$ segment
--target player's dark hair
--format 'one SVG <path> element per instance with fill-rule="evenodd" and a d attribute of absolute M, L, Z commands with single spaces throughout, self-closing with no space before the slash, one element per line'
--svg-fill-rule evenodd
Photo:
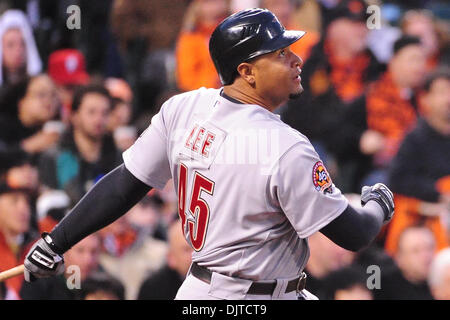
<path fill-rule="evenodd" d="M 112 99 L 107 89 L 103 86 L 96 84 L 88 84 L 90 85 L 82 86 L 76 89 L 73 99 L 71 108 L 72 112 L 76 112 L 79 108 L 85 96 L 90 93 L 96 93 L 105 96 L 109 101 L 111 106 L 112 104 Z"/>
<path fill-rule="evenodd" d="M 450 68 L 448 67 L 440 67 L 431 73 L 427 76 L 424 82 L 423 89 L 424 91 L 429 92 L 429 91 L 431 87 L 435 80 L 442 79 L 450 80 Z"/>

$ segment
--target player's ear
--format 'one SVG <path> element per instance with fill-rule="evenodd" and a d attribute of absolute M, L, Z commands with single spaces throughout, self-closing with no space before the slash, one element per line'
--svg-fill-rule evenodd
<path fill-rule="evenodd" d="M 251 63 L 246 62 L 240 63 L 237 68 L 237 70 L 239 74 L 245 81 L 251 85 L 254 85 L 255 82 L 254 67 Z"/>

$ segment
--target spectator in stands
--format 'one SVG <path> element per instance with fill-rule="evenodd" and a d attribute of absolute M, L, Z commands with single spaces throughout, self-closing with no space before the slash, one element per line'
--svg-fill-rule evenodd
<path fill-rule="evenodd" d="M 83 281 L 81 285 L 81 289 L 80 298 L 83 300 L 125 300 L 125 291 L 124 287 L 121 282 L 114 278 L 102 272 L 98 272 L 91 275 Z"/>
<path fill-rule="evenodd" d="M 109 117 L 108 126 L 108 131 L 113 135 L 116 146 L 122 152 L 132 145 L 137 138 L 137 129 L 133 126 L 129 125 L 133 117 L 133 109 L 132 107 L 133 93 L 129 85 L 125 80 L 117 78 L 109 78 L 105 80 L 104 84 L 113 99 L 112 100 L 112 109 Z"/>
<path fill-rule="evenodd" d="M 322 12 L 323 10 L 321 2 L 316 0 L 304 0 L 300 1 L 296 1 L 296 7 L 294 15 L 294 20 L 300 24 L 300 30 L 305 30 L 309 32 L 314 32 L 320 35 L 323 29 L 323 23 L 324 17 Z"/>
<path fill-rule="evenodd" d="M 9 185 L 15 188 L 20 188 L 27 189 L 35 195 L 37 195 L 39 191 L 39 181 L 38 172 L 34 162 L 31 156 L 22 150 L 12 150 L 10 151 L 0 152 L 0 177 L 6 180 Z"/>
<path fill-rule="evenodd" d="M 57 224 L 63 218 L 70 208 L 70 198 L 64 191 L 60 190 L 53 190 L 49 189 L 51 190 L 46 190 L 39 195 L 36 202 L 36 206 L 38 225 L 39 233 L 41 234 L 44 232 L 50 232 Z"/>
<path fill-rule="evenodd" d="M 428 280 L 429 285 L 431 289 L 434 299 L 439 300 L 450 300 L 450 248 L 447 248 L 440 251 L 434 258 L 431 265 L 430 272 Z"/>
<path fill-rule="evenodd" d="M 173 216 L 178 214 L 178 199 L 177 194 L 175 190 L 174 183 L 171 178 L 166 185 L 162 190 L 155 190 L 155 194 L 162 200 L 162 205 L 158 209 L 162 211 L 162 225 L 165 226 L 165 230 L 172 222 Z"/>
<path fill-rule="evenodd" d="M 101 243 L 99 235 L 95 233 L 88 236 L 74 246 L 64 254 L 66 268 L 65 273 L 51 278 L 39 279 L 33 282 L 24 282 L 20 291 L 21 298 L 25 300 L 75 300 L 80 299 L 81 291 L 81 285 L 89 276 L 98 271 L 99 267 L 99 255 L 101 251 Z"/>
<path fill-rule="evenodd" d="M 367 47 L 366 40 L 368 32 L 366 21 L 368 17 L 364 0 L 343 0 L 331 11 L 330 20 L 319 43 L 314 46 L 307 61 L 302 67 L 301 77 L 304 91 L 299 98 L 289 101 L 286 108 L 280 112 L 284 121 L 308 137 L 329 169 L 332 176 L 337 179 L 336 173 L 332 169 L 331 158 L 334 144 L 329 140 L 342 125 L 341 117 L 347 108 L 347 105 L 362 95 L 370 82 L 376 80 L 384 68 Z M 300 46 L 302 41 L 298 41 Z M 349 191 L 344 188 L 344 192 Z"/>
<path fill-rule="evenodd" d="M 112 110 L 109 119 L 108 124 L 108 128 L 109 132 L 114 133 L 118 129 L 128 127 L 132 116 L 131 105 L 121 99 L 117 98 L 112 98 Z"/>
<path fill-rule="evenodd" d="M 448 246 L 449 232 L 442 218 L 450 216 L 450 152 L 450 148 L 450 69 L 438 69 L 427 77 L 424 86 L 424 91 L 421 101 L 424 116 L 419 120 L 415 129 L 407 135 L 390 167 L 390 185 L 396 196 L 396 214 L 390 224 L 386 241 L 386 250 L 392 254 L 396 251 L 395 245 L 401 231 L 409 225 L 421 222 L 426 224 L 435 234 L 439 250 Z"/>
<path fill-rule="evenodd" d="M 192 249 L 185 239 L 181 230 L 181 222 L 177 219 L 170 225 L 168 233 L 169 235 L 169 246 L 167 254 L 167 262 L 161 269 L 144 281 L 140 289 L 138 299 L 141 300 L 169 300 L 174 299 L 189 269 L 191 262 Z"/>
<path fill-rule="evenodd" d="M 266 8 L 275 14 L 282 24 L 287 30 L 303 30 L 307 32 L 306 36 L 302 38 L 302 41 L 294 42 L 290 47 L 291 51 L 300 56 L 304 63 L 308 58 L 310 54 L 312 47 L 318 43 L 320 39 L 320 34 L 315 31 L 303 28 L 300 21 L 295 21 L 295 17 L 296 1 L 292 0 L 261 0 L 260 4 L 261 8 Z"/>
<path fill-rule="evenodd" d="M 324 299 L 323 290 L 325 289 L 326 285 L 325 279 L 331 272 L 350 265 L 353 261 L 355 257 L 355 254 L 338 246 L 322 234 L 318 232 L 312 235 L 308 240 L 310 251 L 310 257 L 306 266 L 305 271 L 308 277 L 306 283 L 306 289 L 321 299 Z"/>
<path fill-rule="evenodd" d="M 124 151 L 133 144 L 137 137 L 137 129 L 133 126 L 130 123 L 133 117 L 133 109 L 132 107 L 133 93 L 129 85 L 125 80 L 117 78 L 107 78 L 104 83 L 105 86 L 112 98 L 112 108 L 108 122 L 108 130 L 113 136 L 116 146 L 120 151 Z"/>
<path fill-rule="evenodd" d="M 117 220 L 112 224 L 101 230 L 103 249 L 100 258 L 100 263 L 103 269 L 116 278 L 124 283 L 126 293 L 125 296 L 128 299 L 136 299 L 140 287 L 145 278 L 155 273 L 165 262 L 165 257 L 167 249 L 166 241 L 158 240 L 155 236 L 156 228 L 159 214 L 155 209 L 154 197 L 146 196 L 125 215 Z"/>
<path fill-rule="evenodd" d="M 388 70 L 376 81 L 370 85 L 364 95 L 351 104 L 340 119 L 340 123 L 346 123 L 335 128 L 335 132 L 328 139 L 332 150 L 338 158 L 338 162 L 341 168 L 346 168 L 347 181 L 348 189 L 344 188 L 344 192 L 359 192 L 362 185 L 369 185 L 374 181 L 387 183 L 387 167 L 397 151 L 400 144 L 404 137 L 415 125 L 418 114 L 417 97 L 417 89 L 423 82 L 425 71 L 425 56 L 419 38 L 405 36 L 397 40 L 394 44 L 394 55 L 388 65 Z M 410 61 L 415 61 L 414 65 Z"/>
<path fill-rule="evenodd" d="M 30 25 L 24 13 L 19 10 L 7 10 L 0 18 L 0 59 L 1 63 L 0 74 L 0 87 L 8 86 L 19 82 L 29 76 L 37 75 L 42 69 L 42 65 Z"/>
<path fill-rule="evenodd" d="M 434 22 L 434 17 L 431 11 L 423 10 L 409 10 L 404 14 L 400 24 L 402 30 L 405 35 L 415 36 L 420 39 L 425 52 L 427 63 L 427 69 L 430 70 L 434 69 L 439 63 L 440 53 L 440 46 L 438 34 Z"/>
<path fill-rule="evenodd" d="M 165 241 L 167 240 L 167 228 L 173 218 L 173 212 L 167 224 L 164 218 L 164 207 L 166 203 L 160 196 L 158 192 L 151 192 L 143 198 L 140 202 L 127 213 L 126 218 L 131 227 L 138 233 L 138 238 L 145 238 L 149 236 L 153 237 L 153 238 Z"/>
<path fill-rule="evenodd" d="M 394 55 L 389 63 L 387 72 L 375 83 L 371 86 L 366 95 L 366 108 L 368 129 L 381 133 L 384 138 L 382 148 L 376 151 L 374 160 L 381 167 L 385 166 L 392 159 L 405 135 L 415 125 L 417 116 L 417 105 L 413 105 L 414 101 L 414 91 L 422 84 L 425 73 L 425 59 L 424 50 L 418 38 L 405 36 L 401 38 L 394 43 Z"/>
<path fill-rule="evenodd" d="M 38 225 L 35 206 L 36 200 L 39 194 L 41 185 L 39 180 L 37 167 L 35 162 L 30 155 L 19 149 L 4 152 L 0 152 L 0 179 L 5 180 L 10 187 L 27 190 L 30 202 L 30 232 L 34 232 L 38 230 Z"/>
<path fill-rule="evenodd" d="M 376 299 L 391 300 L 397 300 L 401 299 L 412 300 L 425 300 L 432 299 L 431 293 L 426 280 L 429 274 L 431 262 L 435 253 L 435 239 L 433 233 L 427 228 L 423 226 L 411 226 L 403 230 L 398 240 L 398 249 L 394 257 L 396 263 L 399 268 L 391 272 L 381 272 L 381 289 L 375 290 L 374 294 Z"/>
<path fill-rule="evenodd" d="M 130 125 L 130 123 L 132 116 L 132 109 L 131 104 L 119 98 L 112 98 L 112 109 L 109 117 L 108 124 L 108 129 L 109 133 L 113 135 L 116 146 L 120 151 L 124 151 L 130 147 L 134 143 L 137 138 L 137 130 L 134 126 Z"/>
<path fill-rule="evenodd" d="M 135 242 L 137 238 L 137 233 L 129 224 L 126 216 L 123 216 L 99 231 L 102 239 L 102 250 L 112 256 L 117 257 L 121 257 Z"/>
<path fill-rule="evenodd" d="M 215 27 L 227 16 L 229 9 L 226 0 L 193 0 L 185 15 L 182 29 L 177 42 L 176 54 L 177 70 L 176 68 L 177 83 L 180 90 L 187 91 L 197 89 L 201 87 L 214 88 L 218 88 L 222 86 L 213 63 L 210 57 L 208 43 L 209 45 L 209 39 Z"/>
<path fill-rule="evenodd" d="M 352 264 L 351 266 L 345 267 L 332 272 L 324 279 L 325 287 L 323 295 L 325 300 L 373 300 L 373 295 L 371 290 L 369 290 L 366 283 L 368 276 L 361 267 Z"/>
<path fill-rule="evenodd" d="M 183 16 L 190 0 L 167 1 L 155 0 L 146 0 L 124 1 L 114 0 L 111 16 L 111 23 L 113 31 L 117 39 L 124 67 L 124 77 L 130 85 L 134 92 L 133 109 L 136 115 L 146 111 L 155 112 L 155 106 L 159 95 L 167 89 L 175 86 L 175 77 L 174 72 L 175 64 L 174 47 L 182 24 Z"/>
<path fill-rule="evenodd" d="M 31 154 L 38 154 L 48 149 L 57 143 L 60 137 L 60 132 L 59 128 L 54 126 L 52 120 L 57 119 L 59 108 L 59 101 L 55 86 L 52 80 L 46 74 L 42 74 L 26 80 L 9 89 L 8 98 L 2 101 L 3 104 L 9 103 L 11 110 L 0 117 L 0 143 L 2 147 L 10 150 L 20 148 Z"/>
<path fill-rule="evenodd" d="M 65 123 L 69 123 L 70 110 L 75 89 L 83 85 L 87 85 L 90 79 L 89 75 L 86 71 L 85 60 L 84 55 L 79 51 L 75 49 L 61 49 L 50 54 L 48 62 L 48 73 L 55 83 L 62 103 L 61 117 Z"/>
<path fill-rule="evenodd" d="M 57 147 L 43 154 L 40 160 L 39 170 L 43 184 L 53 189 L 64 189 L 75 204 L 95 182 L 112 169 L 121 161 L 113 140 L 111 136 L 107 135 L 107 123 L 111 107 L 111 101 L 109 93 L 103 86 L 89 85 L 84 87 L 80 87 L 75 94 L 72 105 L 71 126 L 65 133 Z"/>
<path fill-rule="evenodd" d="M 110 78 L 105 79 L 104 83 L 105 87 L 108 91 L 110 93 L 111 97 L 119 99 L 126 103 L 130 104 L 132 102 L 133 98 L 133 93 L 131 88 L 128 83 L 124 80 L 119 78 L 114 78 L 110 77 Z"/>
<path fill-rule="evenodd" d="M 30 218 L 31 214 L 30 201 L 28 190 L 11 186 L 3 179 L 0 183 L 0 270 L 3 271 L 14 267 L 22 263 L 24 256 L 30 247 L 30 242 L 38 235 L 29 233 L 30 225 Z M 22 275 L 5 280 L 6 286 L 11 290 L 18 294 L 24 279 Z"/>

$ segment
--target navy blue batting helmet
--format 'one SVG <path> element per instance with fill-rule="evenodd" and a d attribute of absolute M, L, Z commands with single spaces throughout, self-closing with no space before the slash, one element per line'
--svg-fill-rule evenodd
<path fill-rule="evenodd" d="M 305 35 L 305 31 L 300 31 L 286 30 L 273 13 L 266 9 L 253 8 L 241 11 L 230 16 L 221 22 L 216 28 L 212 34 L 209 44 L 209 48 L 210 54 L 221 80 L 223 85 L 227 85 L 232 84 L 237 74 L 237 68 L 239 64 L 261 55 L 269 53 L 288 46 L 295 42 Z"/>

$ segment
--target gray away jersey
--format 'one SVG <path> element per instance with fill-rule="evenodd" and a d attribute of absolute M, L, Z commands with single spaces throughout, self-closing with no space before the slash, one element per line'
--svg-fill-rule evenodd
<path fill-rule="evenodd" d="M 185 238 L 194 249 L 193 261 L 214 271 L 225 275 L 255 280 L 266 280 L 296 277 L 304 267 L 309 256 L 307 237 L 322 228 L 342 213 L 349 203 L 334 185 L 319 157 L 306 137 L 282 122 L 278 116 L 260 106 L 235 103 L 221 96 L 220 89 L 201 89 L 174 96 L 163 105 L 159 113 L 152 118 L 151 124 L 131 147 L 123 153 L 124 165 L 136 178 L 155 188 L 163 188 L 169 179 L 173 178 L 178 197 L 179 214 L 182 222 Z"/>

